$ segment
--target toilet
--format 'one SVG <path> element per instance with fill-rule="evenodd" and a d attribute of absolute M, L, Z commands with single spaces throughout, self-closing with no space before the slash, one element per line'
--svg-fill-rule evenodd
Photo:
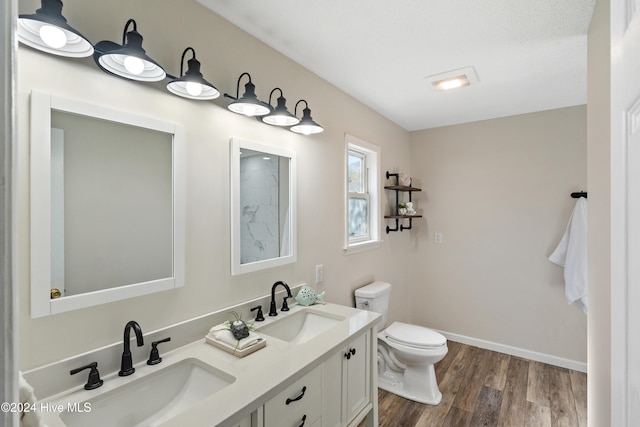
<path fill-rule="evenodd" d="M 398 322 L 394 322 L 387 326 L 387 318 L 391 284 L 384 282 L 377 281 L 355 290 L 356 308 L 373 311 L 382 314 L 383 322 L 378 335 L 378 385 L 381 389 L 417 402 L 434 405 L 439 404 L 442 398 L 436 379 L 434 364 L 442 360 L 448 351 L 446 338 L 442 334 L 424 327 Z"/>

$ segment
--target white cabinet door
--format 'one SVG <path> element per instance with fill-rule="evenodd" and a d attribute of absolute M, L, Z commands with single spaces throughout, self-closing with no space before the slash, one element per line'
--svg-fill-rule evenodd
<path fill-rule="evenodd" d="M 352 341 L 349 345 L 326 360 L 323 365 L 323 396 L 322 427 L 339 427 L 348 425 L 367 405 L 371 400 L 371 383 L 370 372 L 371 360 L 369 348 L 370 333 L 366 333 Z"/>
<path fill-rule="evenodd" d="M 343 382 L 344 352 L 343 349 L 326 360 L 323 365 L 323 374 L 322 376 L 323 384 L 322 427 L 340 427 L 344 425 L 342 411 Z"/>
<path fill-rule="evenodd" d="M 371 388 L 370 383 L 370 374 L 369 376 L 371 359 L 369 355 L 369 346 L 368 344 L 369 334 L 363 334 L 352 342 L 345 353 L 346 367 L 346 380 L 347 386 L 346 399 L 347 421 L 350 422 L 371 400 L 370 392 Z"/>

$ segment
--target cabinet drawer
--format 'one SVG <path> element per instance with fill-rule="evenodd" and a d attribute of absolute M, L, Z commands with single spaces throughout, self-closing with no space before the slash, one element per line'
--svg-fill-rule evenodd
<path fill-rule="evenodd" d="M 288 387 L 283 391 L 266 403 L 264 407 L 264 421 L 265 427 L 298 427 L 302 422 L 303 417 L 306 415 L 306 420 L 305 425 L 309 425 L 320 417 L 322 401 L 321 396 L 321 366 L 319 366 Z"/>

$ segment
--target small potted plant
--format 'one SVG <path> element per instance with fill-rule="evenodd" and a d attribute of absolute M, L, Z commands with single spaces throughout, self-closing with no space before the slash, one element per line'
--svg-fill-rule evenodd
<path fill-rule="evenodd" d="M 235 339 L 240 340 L 249 336 L 249 332 L 250 328 L 242 319 L 240 315 L 234 311 L 230 313 L 234 316 L 235 320 L 228 320 L 229 325 L 229 329 Z"/>
<path fill-rule="evenodd" d="M 401 203 L 400 202 L 397 206 L 397 211 L 399 215 L 406 215 L 407 213 L 407 207 L 405 204 Z"/>

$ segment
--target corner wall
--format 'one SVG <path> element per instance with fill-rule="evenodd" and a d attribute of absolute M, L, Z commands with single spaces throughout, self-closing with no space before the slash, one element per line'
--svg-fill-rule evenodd
<path fill-rule="evenodd" d="M 411 171 L 415 185 L 424 189 L 413 198 L 425 217 L 411 233 L 411 320 L 415 323 L 451 333 L 577 362 L 586 363 L 587 319 L 577 304 L 568 305 L 564 295 L 563 269 L 547 260 L 563 235 L 575 202 L 569 193 L 586 188 L 586 106 L 580 106 L 414 132 L 410 135 Z M 442 232 L 443 244 L 434 244 L 434 232 Z"/>

